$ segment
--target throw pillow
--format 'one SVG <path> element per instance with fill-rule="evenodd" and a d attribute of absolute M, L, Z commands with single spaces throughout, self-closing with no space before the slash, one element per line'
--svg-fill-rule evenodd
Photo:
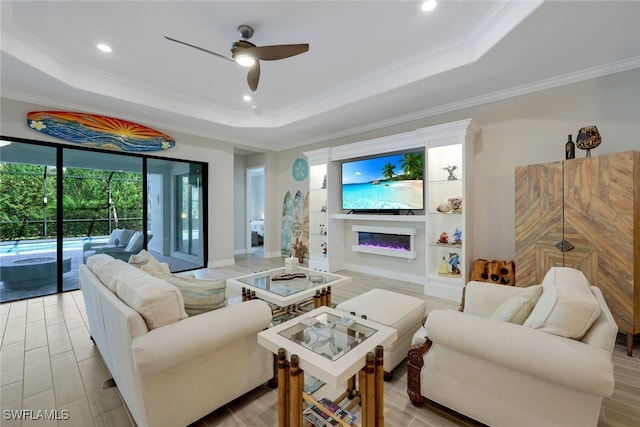
<path fill-rule="evenodd" d="M 146 272 L 151 274 L 162 273 L 170 273 L 170 269 L 167 263 L 163 263 L 159 261 L 152 255 L 146 250 L 142 249 L 138 254 L 131 255 L 129 259 L 128 263 Z"/>
<path fill-rule="evenodd" d="M 542 294 L 542 286 L 540 285 L 530 286 L 530 287 L 518 294 L 508 298 L 499 305 L 490 317 L 492 319 L 522 325 L 528 317 Z"/>
<path fill-rule="evenodd" d="M 157 274 L 156 276 L 177 287 L 182 294 L 186 313 L 190 316 L 196 315 L 219 308 L 224 307 L 225 301 L 226 282 L 224 279 L 214 280 L 197 279 L 192 277 L 178 276 L 171 274 Z"/>
<path fill-rule="evenodd" d="M 130 240 L 134 234 L 134 230 L 122 229 L 114 229 L 111 234 L 107 245 L 115 247 L 127 245 Z"/>
<path fill-rule="evenodd" d="M 143 240 L 144 236 L 142 232 L 138 231 L 131 238 L 128 244 L 124 250 L 125 252 L 138 253 L 143 247 Z"/>
<path fill-rule="evenodd" d="M 581 339 L 600 315 L 600 307 L 590 288 L 590 284 L 584 275 L 579 270 L 566 267 L 552 267 L 545 276 L 542 284 L 543 292 L 538 302 L 523 325 L 549 333 L 575 339 Z"/>

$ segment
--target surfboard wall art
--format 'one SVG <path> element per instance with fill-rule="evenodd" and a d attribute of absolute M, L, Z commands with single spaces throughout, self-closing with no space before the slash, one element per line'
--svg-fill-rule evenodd
<path fill-rule="evenodd" d="M 133 152 L 142 152 L 166 150 L 175 146 L 175 139 L 161 132 L 139 124 L 120 119 L 105 116 L 75 112 L 49 111 L 36 111 L 27 113 L 27 125 L 32 129 L 39 132 L 65 141 L 98 147 L 104 149 Z"/>

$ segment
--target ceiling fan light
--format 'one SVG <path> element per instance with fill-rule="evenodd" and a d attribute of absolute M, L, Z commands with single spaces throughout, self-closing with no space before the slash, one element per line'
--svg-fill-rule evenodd
<path fill-rule="evenodd" d="M 249 55 L 244 54 L 240 54 L 235 56 L 235 59 L 238 64 L 245 67 L 250 67 L 254 65 L 255 63 L 255 58 Z"/>

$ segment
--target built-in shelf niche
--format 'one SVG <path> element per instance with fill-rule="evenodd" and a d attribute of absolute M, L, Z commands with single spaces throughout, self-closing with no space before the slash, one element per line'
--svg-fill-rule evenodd
<path fill-rule="evenodd" d="M 356 225 L 352 225 L 352 230 L 357 234 L 356 238 L 358 243 L 351 246 L 353 251 L 373 254 L 394 257 L 412 259 L 417 258 L 417 252 L 415 249 L 415 237 L 418 231 L 414 228 L 388 227 Z"/>

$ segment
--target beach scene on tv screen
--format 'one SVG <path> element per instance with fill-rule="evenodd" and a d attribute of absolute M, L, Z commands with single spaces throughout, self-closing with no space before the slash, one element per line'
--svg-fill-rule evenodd
<path fill-rule="evenodd" d="M 423 209 L 423 179 L 424 163 L 422 151 L 390 155 L 353 161 L 342 162 L 342 209 L 347 210 L 374 210 Z"/>

